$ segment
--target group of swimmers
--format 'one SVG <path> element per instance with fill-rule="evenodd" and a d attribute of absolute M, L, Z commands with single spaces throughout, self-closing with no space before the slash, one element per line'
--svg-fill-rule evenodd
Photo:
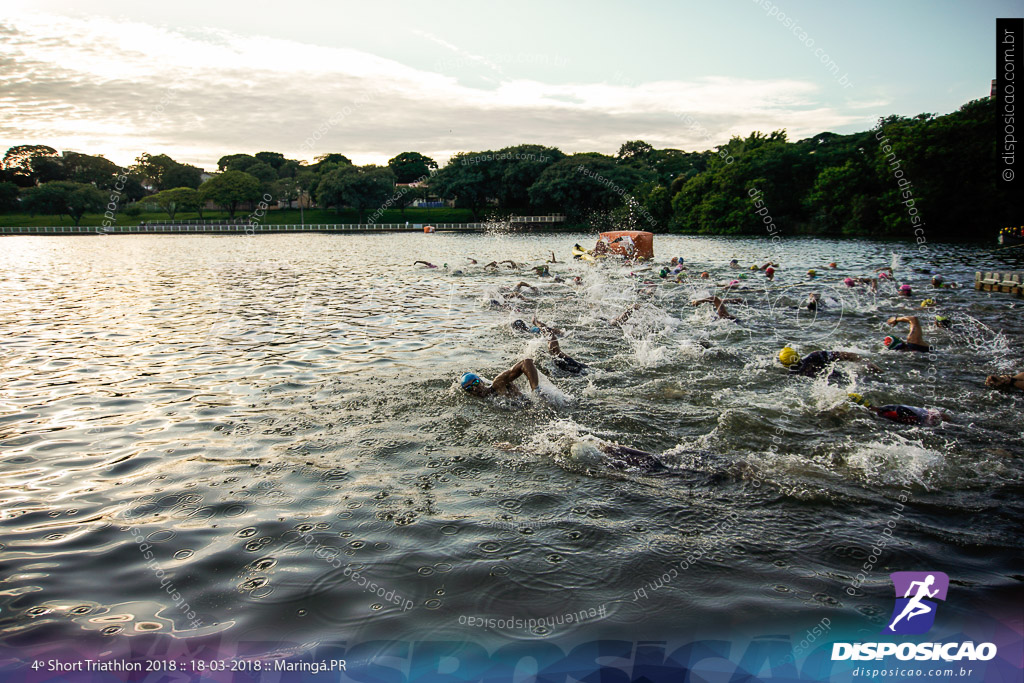
<path fill-rule="evenodd" d="M 840 362 L 860 363 L 869 373 L 881 372 L 877 365 L 855 353 L 843 351 L 821 350 L 802 356 L 789 345 L 778 353 L 778 360 L 793 375 L 815 378 L 820 377 L 843 378 L 834 367 Z M 488 382 L 474 372 L 467 372 L 460 377 L 461 388 L 475 397 L 502 396 L 519 397 L 521 393 L 514 381 L 524 375 L 532 392 L 539 392 L 539 374 L 533 359 L 526 358 Z M 953 419 L 946 411 L 899 404 L 872 405 L 862 394 L 849 393 L 849 399 L 879 417 L 896 423 L 932 426 Z M 562 331 L 533 318 L 530 324 L 516 319 L 511 326 L 518 333 L 547 337 L 549 352 L 557 369 L 569 374 L 584 374 L 587 366 L 566 355 L 557 341 Z M 931 353 L 932 349 L 925 339 L 920 318 L 912 316 L 892 316 L 886 321 L 889 326 L 908 325 L 906 340 L 890 334 L 883 339 L 884 346 L 892 352 Z M 602 444 L 598 450 L 620 466 L 654 468 L 658 461 L 655 455 L 614 444 Z M 849 288 L 865 285 L 876 292 L 880 282 L 890 281 L 899 296 L 909 296 L 912 291 L 909 285 L 895 285 L 891 268 L 882 268 L 874 278 L 845 278 L 841 281 Z M 691 301 L 694 306 L 710 303 L 719 319 L 736 320 L 726 307 L 726 303 L 743 303 L 742 298 L 724 298 L 714 295 Z M 1024 371 L 1015 375 L 991 375 L 985 380 L 988 387 L 1024 390 Z M 682 257 L 675 257 L 657 273 L 660 278 L 682 280 L 686 270 Z M 522 299 L 521 289 L 537 289 L 524 281 L 504 291 L 503 296 Z M 767 280 L 773 280 L 778 264 L 769 262 L 761 266 L 750 266 L 751 270 L 763 271 Z M 612 324 L 621 326 L 641 304 L 637 303 L 626 309 Z M 806 306 L 814 312 L 822 304 L 817 293 L 810 293 Z M 930 279 L 933 288 L 954 287 L 937 274 Z M 527 267 L 509 260 L 484 266 L 492 269 L 506 263 L 512 270 Z M 934 321 L 937 328 L 949 327 L 949 317 L 938 315 Z M 532 269 L 541 277 L 551 277 L 546 264 Z M 655 282 L 645 282 L 650 287 L 640 290 L 640 294 L 653 295 Z M 726 292 L 736 288 L 737 280 L 722 284 Z M 818 274 L 811 268 L 807 277 L 813 279 Z M 734 259 L 728 266 L 739 269 L 738 261 Z M 706 271 L 699 275 L 707 280 L 711 275 Z M 829 263 L 828 269 L 836 269 L 836 263 Z M 653 269 L 648 266 L 637 270 L 646 271 Z M 556 262 L 553 254 L 549 263 Z"/>

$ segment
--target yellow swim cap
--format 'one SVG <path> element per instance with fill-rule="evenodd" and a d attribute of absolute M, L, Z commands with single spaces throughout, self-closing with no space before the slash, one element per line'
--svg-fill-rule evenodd
<path fill-rule="evenodd" d="M 759 270 L 759 267 L 756 265 L 752 265 L 748 268 L 751 270 Z"/>
<path fill-rule="evenodd" d="M 788 367 L 799 361 L 800 355 L 793 349 L 787 346 L 780 350 L 778 357 L 779 361 L 784 365 Z"/>
<path fill-rule="evenodd" d="M 921 302 L 921 307 L 923 308 L 933 306 L 937 303 L 934 299 L 928 298 L 930 299 L 926 299 Z"/>
<path fill-rule="evenodd" d="M 859 393 L 848 393 L 848 397 L 853 401 L 865 407 L 870 407 L 870 403 Z"/>

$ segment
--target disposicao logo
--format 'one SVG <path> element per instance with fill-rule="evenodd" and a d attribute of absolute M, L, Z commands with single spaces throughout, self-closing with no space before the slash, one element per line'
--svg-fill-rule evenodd
<path fill-rule="evenodd" d="M 885 635 L 917 635 L 927 633 L 933 626 L 939 602 L 946 599 L 950 579 L 945 573 L 934 571 L 922 572 L 897 572 L 890 574 L 894 587 L 896 598 L 894 608 L 885 628 L 880 632 Z M 965 642 L 881 643 L 833 643 L 831 660 L 879 660 L 893 655 L 902 660 L 984 661 L 990 660 L 996 656 L 998 648 L 992 643 L 983 643 L 976 645 L 970 641 Z"/>
<path fill-rule="evenodd" d="M 926 633 L 933 626 L 938 604 L 932 600 L 945 601 L 949 583 L 949 578 L 945 573 L 934 571 L 932 572 L 897 572 L 890 574 L 897 598 L 888 626 L 881 633 L 886 634 L 914 635 Z"/>

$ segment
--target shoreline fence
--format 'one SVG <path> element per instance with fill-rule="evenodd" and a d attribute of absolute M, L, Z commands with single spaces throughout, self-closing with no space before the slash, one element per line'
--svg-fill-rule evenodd
<path fill-rule="evenodd" d="M 535 229 L 564 223 L 566 217 L 559 215 L 517 217 L 489 222 L 463 223 L 435 223 L 315 224 L 253 224 L 225 221 L 186 221 L 164 222 L 130 226 L 24 226 L 0 227 L 0 235 L 62 235 L 123 234 L 194 234 L 198 233 L 217 234 L 277 233 L 298 232 L 348 233 L 357 232 L 422 232 L 425 225 L 433 226 L 437 231 L 479 232 L 501 225 L 507 225 L 514 229 Z"/>

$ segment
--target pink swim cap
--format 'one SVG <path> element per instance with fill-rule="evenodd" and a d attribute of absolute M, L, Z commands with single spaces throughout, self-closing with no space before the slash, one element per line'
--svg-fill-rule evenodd
<path fill-rule="evenodd" d="M 910 285 L 906 284 L 899 286 L 899 291 L 904 292 L 908 292 L 912 291 L 912 289 Z"/>
<path fill-rule="evenodd" d="M 846 286 L 850 287 L 854 286 L 855 282 L 852 278 L 848 277 L 846 277 L 843 281 Z"/>

